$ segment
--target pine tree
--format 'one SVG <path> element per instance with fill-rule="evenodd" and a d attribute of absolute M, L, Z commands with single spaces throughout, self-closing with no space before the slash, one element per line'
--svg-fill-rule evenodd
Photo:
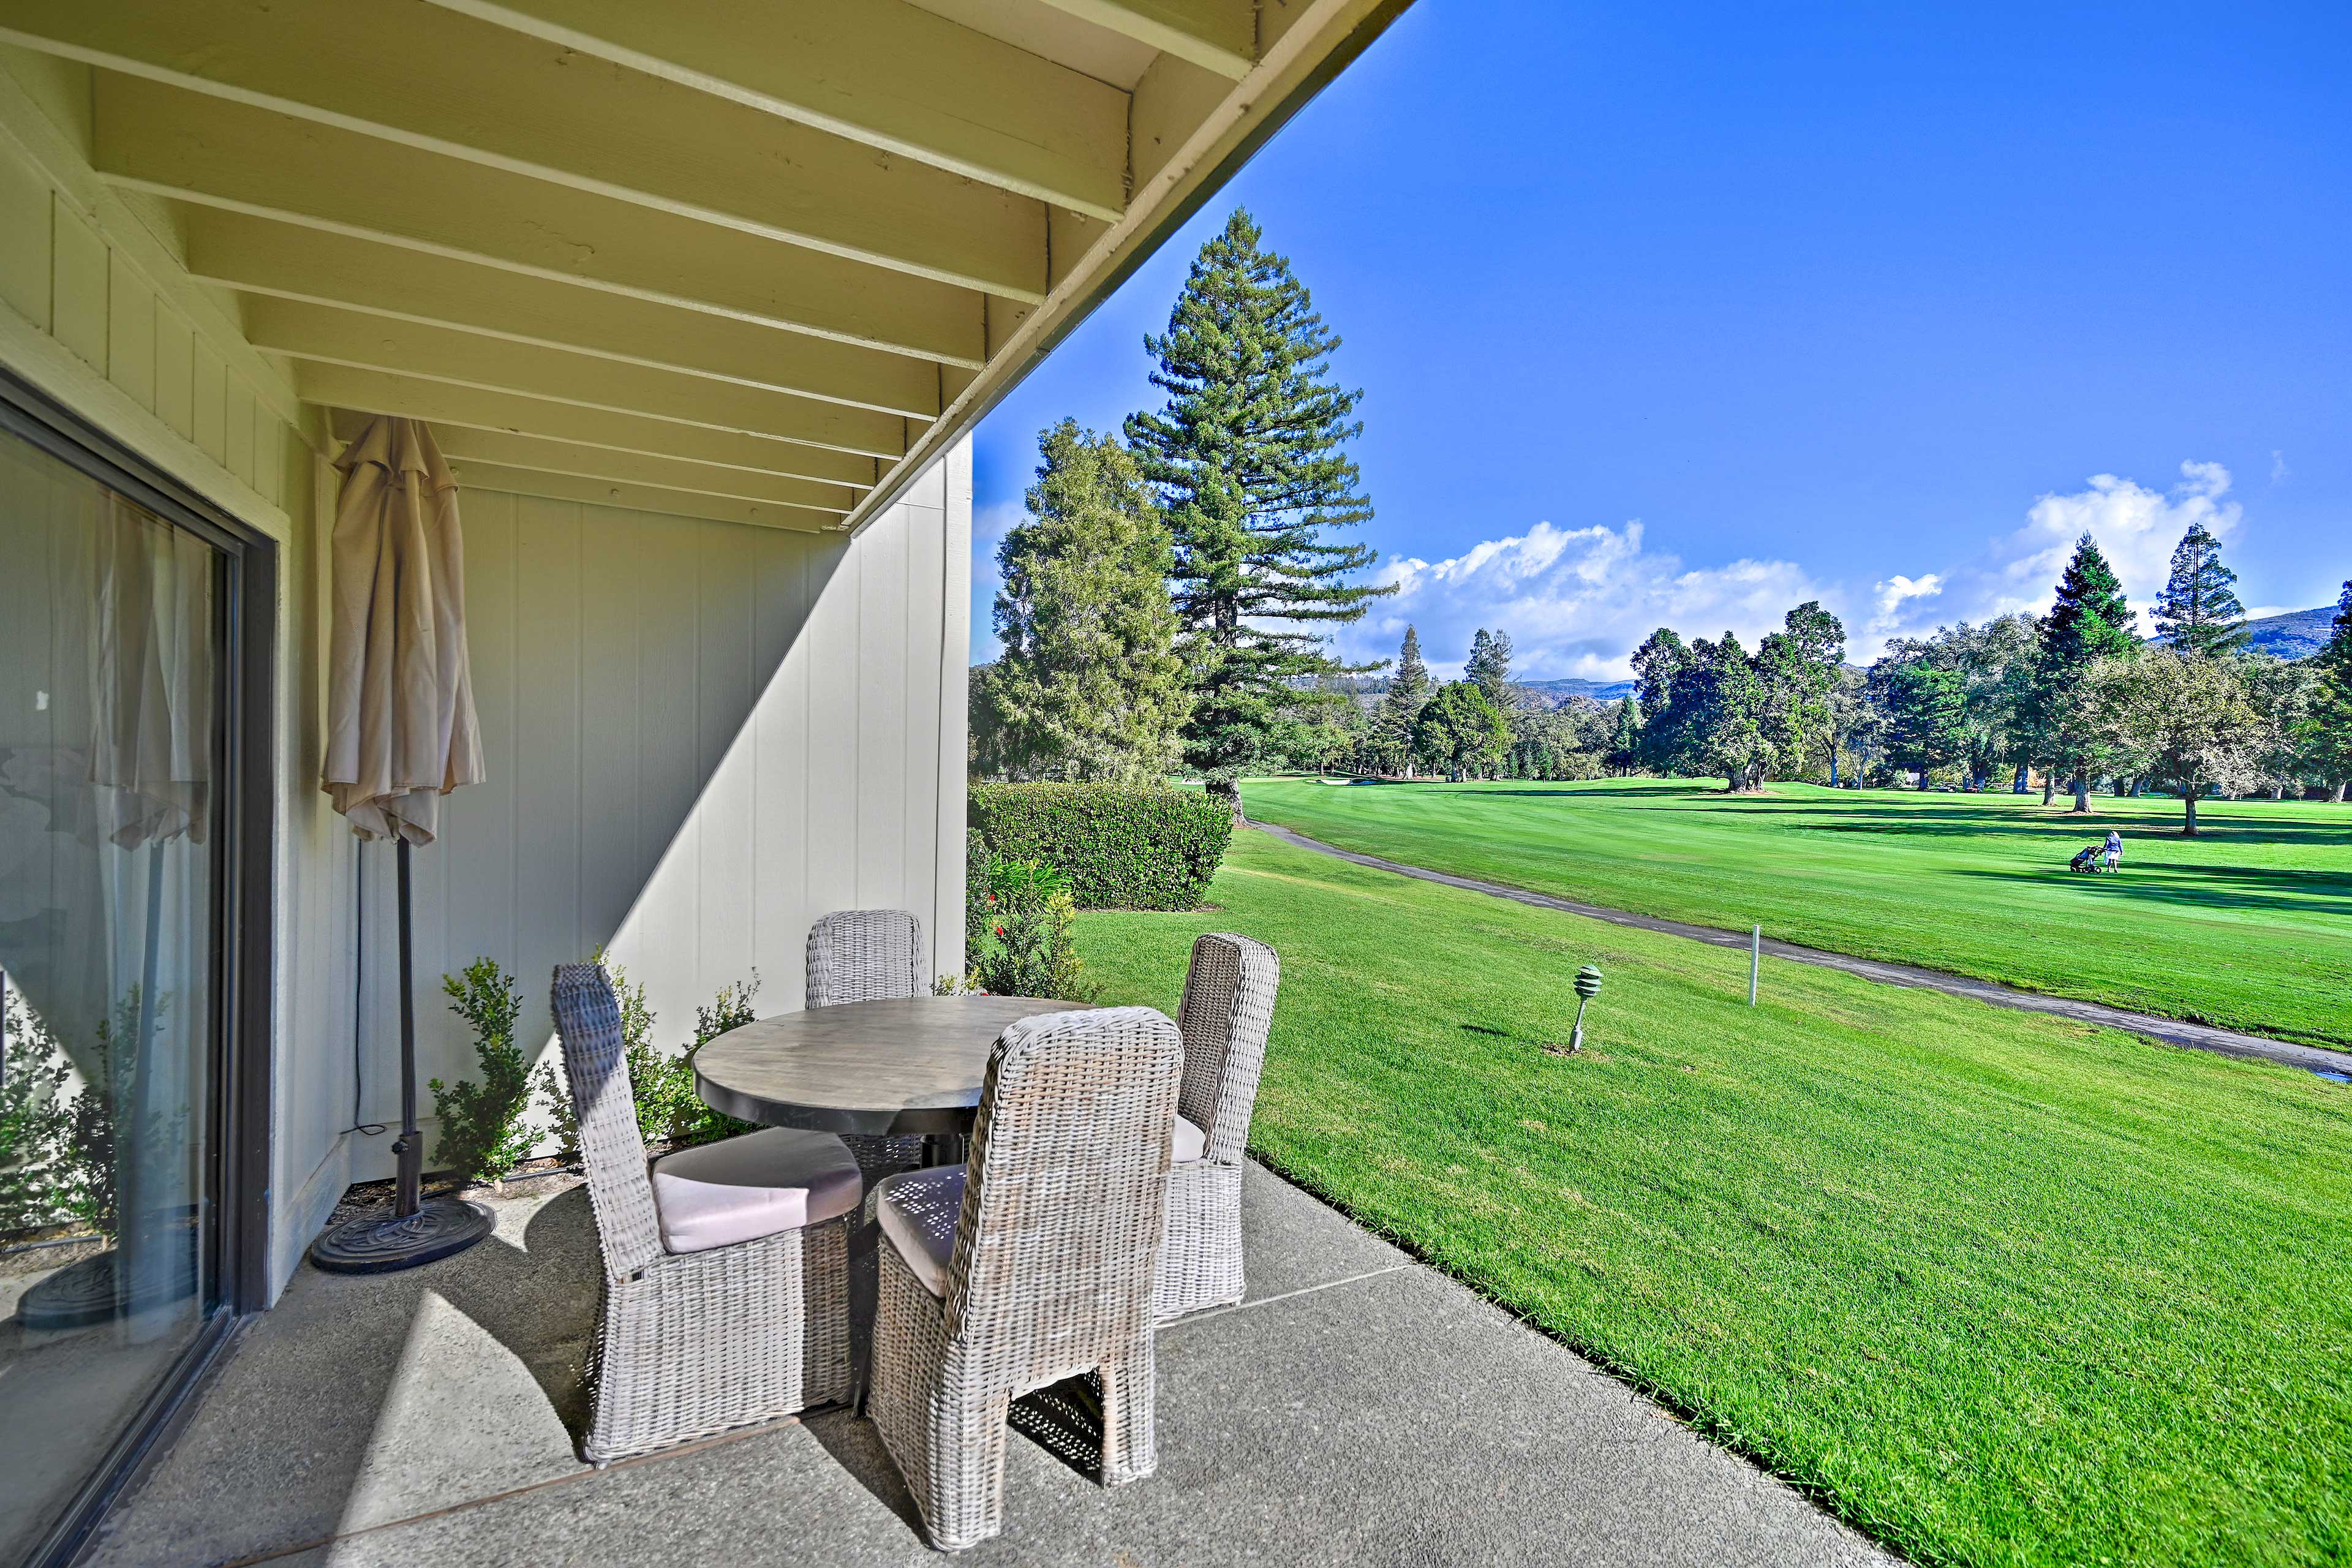
<path fill-rule="evenodd" d="M 1420 648 L 1416 627 L 1408 624 L 1391 679 L 1373 722 L 1373 744 L 1379 766 L 1384 770 L 1402 768 L 1410 775 L 1414 755 L 1412 740 L 1413 726 L 1429 697 L 1433 683 Z"/>
<path fill-rule="evenodd" d="M 1689 712 L 1690 761 L 1706 772 L 1725 774 L 1727 793 L 1759 790 L 1769 747 L 1764 731 L 1764 689 L 1755 664 L 1733 633 L 1727 631 L 1716 644 L 1699 638 L 1691 644 L 1692 663 L 1685 667 L 1675 705 Z M 1681 696 L 1680 688 L 1688 688 L 1689 697 Z"/>
<path fill-rule="evenodd" d="M 2154 618 L 2158 633 L 2181 650 L 2205 658 L 2243 650 L 2250 638 L 2242 605 L 2232 588 L 2238 574 L 2221 563 L 2219 541 L 2200 522 L 2192 522 L 2172 554 L 2168 579 L 2154 608 Z"/>
<path fill-rule="evenodd" d="M 1178 761 L 1178 730 L 1186 711 L 1182 663 L 1172 650 L 1178 625 L 1165 585 L 1172 557 L 1170 537 L 1132 457 L 1113 436 L 1093 436 L 1067 419 L 1040 435 L 1037 482 L 1025 495 L 1029 516 L 1009 532 L 997 552 L 1003 579 L 993 615 L 1004 653 L 974 687 L 975 740 L 984 771 L 1024 778 L 1146 782 L 1164 776 Z"/>
<path fill-rule="evenodd" d="M 2042 622 L 2030 716 L 2034 746 L 2045 771 L 2044 805 L 2048 804 L 2057 773 L 2066 772 L 2074 779 L 2077 811 L 2087 811 L 2088 773 L 2095 746 L 2082 710 L 2084 681 L 2093 665 L 2104 658 L 2127 658 L 2137 651 L 2132 616 L 2119 582 L 2087 531 L 2081 538 L 2060 583 L 2053 609 Z"/>
<path fill-rule="evenodd" d="M 1508 693 L 1512 644 L 1507 633 L 1499 631 L 1491 634 L 1483 628 L 1476 630 L 1463 678 L 1478 686 L 1496 710 L 1507 713 L 1511 708 Z"/>
<path fill-rule="evenodd" d="M 1362 396 L 1330 381 L 1327 363 L 1339 345 L 1284 258 L 1261 248 L 1262 230 L 1240 208 L 1196 258 L 1164 335 L 1144 340 L 1157 364 L 1150 380 L 1169 396 L 1161 412 L 1129 416 L 1125 430 L 1147 477 L 1159 489 L 1175 542 L 1173 592 L 1193 701 L 1183 732 L 1184 757 L 1221 791 L 1264 750 L 1297 678 L 1356 671 L 1328 655 L 1319 626 L 1360 618 L 1370 597 L 1394 590 L 1351 581 L 1378 559 L 1368 544 L 1334 542 L 1333 531 L 1367 521 L 1373 511 L 1346 447 L 1363 428 L 1349 418 Z"/>
<path fill-rule="evenodd" d="M 2344 584 L 2328 641 L 2311 658 L 2317 676 L 2307 721 L 2309 754 L 2331 789 L 2331 801 L 2340 804 L 2346 800 L 2347 779 L 2352 779 L 2352 580 Z"/>
<path fill-rule="evenodd" d="M 1887 740 L 1888 754 L 1898 765 L 1918 771 L 1920 789 L 1927 789 L 1929 770 L 1962 759 L 1968 742 L 1966 689 L 1960 671 L 1927 658 L 1915 657 L 1895 665 L 1887 683 L 1890 726 Z"/>
<path fill-rule="evenodd" d="M 1606 765 L 1622 774 L 1630 773 L 1639 763 L 1641 752 L 1641 720 L 1634 698 L 1629 695 L 1618 702 L 1615 708 L 1610 743 L 1604 760 Z"/>

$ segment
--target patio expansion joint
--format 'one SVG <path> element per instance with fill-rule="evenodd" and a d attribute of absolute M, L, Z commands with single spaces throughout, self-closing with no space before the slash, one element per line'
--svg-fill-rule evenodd
<path fill-rule="evenodd" d="M 1264 1297 L 1214 1308 L 1185 1316 L 1160 1325 L 1159 1332 L 1165 1332 L 1222 1317 L 1356 1284 L 1383 1276 L 1426 1268 L 1423 1264 L 1409 1259 L 1340 1279 L 1302 1287 Z"/>
<path fill-rule="evenodd" d="M 629 1469 L 694 1455 L 803 1424 L 800 1415 L 792 1415 L 658 1451 L 613 1461 L 603 1467 L 583 1464 L 575 1471 L 437 1508 L 311 1539 L 220 1563 L 215 1568 L 247 1568 L 303 1554 L 331 1544 L 475 1510 L 481 1508 L 599 1477 L 609 1471 Z"/>
<path fill-rule="evenodd" d="M 341 1541 L 367 1536 L 470 1511 L 552 1489 L 592 1479 L 604 1473 L 680 1458 L 801 1424 L 797 1415 L 696 1442 L 614 1462 L 601 1469 L 585 1465 L 573 1472 L 352 1530 L 339 1531 L 222 1563 L 218 1568 L 250 1568 L 311 1552 Z M 1380 1277 L 1426 1268 L 1410 1259 L 1376 1268 L 1194 1314 L 1161 1326 L 1160 1332 L 1170 1331 L 1224 1316 L 1361 1283 Z"/>

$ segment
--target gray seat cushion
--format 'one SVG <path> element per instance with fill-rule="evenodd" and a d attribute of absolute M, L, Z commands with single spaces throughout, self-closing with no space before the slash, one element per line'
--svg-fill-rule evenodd
<path fill-rule="evenodd" d="M 690 1253 L 739 1243 L 834 1218 L 856 1209 L 864 1194 L 858 1163 L 840 1139 L 828 1134 L 779 1127 L 671 1153 L 653 1163 L 651 1182 L 664 1247 L 671 1253 Z"/>
<path fill-rule="evenodd" d="M 881 1234 L 890 1241 L 919 1280 L 931 1294 L 943 1299 L 953 1250 L 955 1231 L 963 1201 L 967 1166 L 958 1163 L 889 1176 L 879 1186 L 877 1217 Z"/>

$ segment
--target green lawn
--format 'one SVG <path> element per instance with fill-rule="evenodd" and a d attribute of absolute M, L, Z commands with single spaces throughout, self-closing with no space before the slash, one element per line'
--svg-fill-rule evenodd
<path fill-rule="evenodd" d="M 1580 784 L 1357 784 L 1286 779 L 1248 781 L 1244 795 L 1249 814 L 1337 845 L 1392 859 L 1641 912 L 1738 929 L 1760 921 L 1768 935 L 1854 954 L 1920 963 L 2032 989 L 2316 1043 L 2352 1044 L 2352 806 L 2216 802 L 2200 807 L 2200 837 L 2180 837 L 2179 801 L 2095 799 L 2088 818 L 2042 806 L 2038 796 L 1841 791 L 1778 784 L 1767 795 L 1735 797 L 1692 781 L 1624 780 Z M 2067 858 L 2113 826 L 2126 836 L 2125 871 L 2114 878 L 2068 875 Z"/>
<path fill-rule="evenodd" d="M 1283 984 L 1252 1142 L 1260 1155 L 1686 1413 L 1699 1427 L 1824 1497 L 1838 1513 L 1924 1563 L 2322 1563 L 2352 1559 L 2352 1090 L 2296 1070 L 2168 1048 L 2125 1036 L 1768 960 L 1759 1008 L 1745 1006 L 1746 956 L 1370 871 L 1240 833 L 1203 912 L 1084 914 L 1080 949 L 1110 1000 L 1174 1007 L 1192 935 L 1228 928 L 1270 941 L 1283 954 Z M 1608 974 L 1579 1058 L 1545 1052 L 1569 1034 L 1574 968 L 1590 960 Z"/>

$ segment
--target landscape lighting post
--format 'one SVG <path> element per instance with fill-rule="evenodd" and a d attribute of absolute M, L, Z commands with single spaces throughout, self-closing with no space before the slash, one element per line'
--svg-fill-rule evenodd
<path fill-rule="evenodd" d="M 1580 1050 L 1583 1037 L 1582 1026 L 1586 1006 L 1601 991 L 1602 973 L 1595 965 L 1588 964 L 1580 968 L 1573 984 L 1580 999 L 1569 1048 L 1570 1054 Z"/>

